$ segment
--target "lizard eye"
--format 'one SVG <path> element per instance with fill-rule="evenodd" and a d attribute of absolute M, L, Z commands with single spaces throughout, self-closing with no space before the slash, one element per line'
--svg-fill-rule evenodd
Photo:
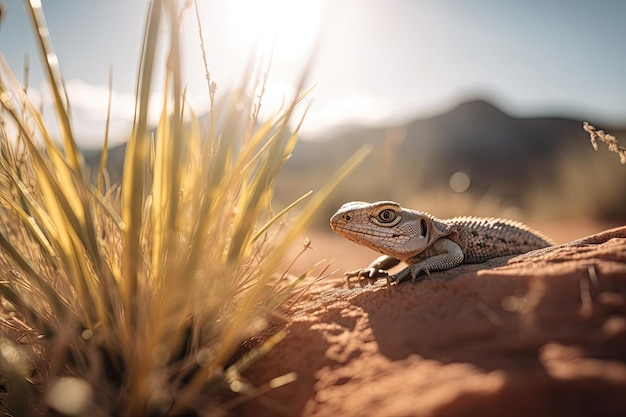
<path fill-rule="evenodd" d="M 381 222 L 385 223 L 389 223 L 393 221 L 394 221 L 397 216 L 397 214 L 394 210 L 388 209 L 384 209 L 386 210 L 382 210 L 378 215 L 378 218 Z"/>

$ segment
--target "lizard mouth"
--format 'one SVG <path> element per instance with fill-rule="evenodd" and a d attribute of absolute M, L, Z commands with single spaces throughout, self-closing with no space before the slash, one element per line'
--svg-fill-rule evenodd
<path fill-rule="evenodd" d="M 336 215 L 331 218 L 330 223 L 331 229 L 334 231 L 338 231 L 342 230 L 345 223 L 341 218 L 341 217 Z"/>

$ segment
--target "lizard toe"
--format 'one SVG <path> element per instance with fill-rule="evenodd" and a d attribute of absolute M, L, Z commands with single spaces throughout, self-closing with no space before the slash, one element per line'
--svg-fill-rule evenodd
<path fill-rule="evenodd" d="M 388 283 L 389 285 L 389 283 L 394 284 L 392 283 L 398 284 L 410 276 L 410 275 L 406 269 L 387 277 Z"/>
<path fill-rule="evenodd" d="M 388 271 L 376 268 L 369 267 L 361 269 L 358 270 L 345 272 L 344 275 L 348 280 L 353 277 L 357 277 L 359 279 L 365 278 L 368 279 L 372 279 L 385 278 L 389 276 Z"/>
<path fill-rule="evenodd" d="M 421 281 L 427 278 L 430 278 L 430 271 L 427 269 L 414 269 L 411 273 L 411 282 L 414 283 L 416 282 Z M 421 272 L 425 273 L 424 274 L 420 276 Z"/>

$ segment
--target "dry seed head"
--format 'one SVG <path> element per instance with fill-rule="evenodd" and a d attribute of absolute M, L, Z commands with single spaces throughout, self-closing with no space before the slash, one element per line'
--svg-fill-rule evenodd
<path fill-rule="evenodd" d="M 611 152 L 617 153 L 620 159 L 620 164 L 626 164 L 626 147 L 621 146 L 619 145 L 616 137 L 601 130 L 597 130 L 594 126 L 589 124 L 588 122 L 583 122 L 583 129 L 590 134 L 590 140 L 594 150 L 598 150 L 597 140 L 599 140 L 607 145 L 608 150 Z"/>

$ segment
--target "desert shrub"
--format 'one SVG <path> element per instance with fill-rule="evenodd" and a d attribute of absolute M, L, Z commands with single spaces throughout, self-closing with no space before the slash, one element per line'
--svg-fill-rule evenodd
<path fill-rule="evenodd" d="M 308 201 L 289 225 L 276 228 L 282 218 L 300 199 L 278 214 L 271 207 L 273 180 L 295 145 L 298 133 L 289 130 L 290 117 L 302 94 L 268 121 L 257 120 L 261 97 L 245 93 L 259 90 L 258 85 L 244 85 L 223 103 L 237 103 L 238 110 L 224 104 L 222 124 L 213 121 L 215 84 L 208 78 L 212 120 L 204 128 L 186 104 L 180 68 L 179 23 L 183 8 L 173 1 L 154 0 L 149 8 L 138 80 L 135 119 L 126 154 L 121 189 L 107 184 L 103 158 L 96 187 L 90 180 L 72 133 L 69 106 L 40 5 L 30 6 L 60 126 L 61 145 L 56 144 L 42 118 L 4 60 L 0 58 L 0 93 L 2 125 L 0 132 L 0 263 L 1 328 L 0 343 L 2 406 L 7 415 L 39 415 L 51 408 L 64 415 L 201 415 L 217 413 L 215 394 L 220 386 L 251 395 L 259 393 L 242 378 L 240 372 L 251 359 L 280 339 L 280 333 L 250 355 L 230 365 L 229 359 L 244 339 L 263 327 L 269 314 L 297 289 L 300 279 L 286 280 L 283 273 L 285 253 L 338 181 L 364 156 L 360 153 Z M 148 98 L 155 85 L 155 68 L 166 64 L 162 115 L 155 131 L 147 125 Z M 159 62 L 156 52 L 159 41 L 167 44 L 166 62 Z M 293 379 L 289 375 L 270 384 L 275 386 Z"/>

